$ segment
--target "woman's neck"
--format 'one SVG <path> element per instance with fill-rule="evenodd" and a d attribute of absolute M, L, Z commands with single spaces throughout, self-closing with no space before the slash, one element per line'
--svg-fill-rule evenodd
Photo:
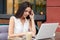
<path fill-rule="evenodd" d="M 23 26 L 26 20 L 26 18 L 20 18 L 20 20 L 22 24 Z"/>
<path fill-rule="evenodd" d="M 27 19 L 22 17 L 19 19 L 23 20 Z"/>

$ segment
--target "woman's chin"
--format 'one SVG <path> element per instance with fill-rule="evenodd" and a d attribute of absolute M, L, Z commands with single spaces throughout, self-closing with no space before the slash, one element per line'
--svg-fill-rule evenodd
<path fill-rule="evenodd" d="M 26 18 L 26 16 L 23 17 Z"/>
<path fill-rule="evenodd" d="M 27 16 L 24 16 L 25 19 Z"/>

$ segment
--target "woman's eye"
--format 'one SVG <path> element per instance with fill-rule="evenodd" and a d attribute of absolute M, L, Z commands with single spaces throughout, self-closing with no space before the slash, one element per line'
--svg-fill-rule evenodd
<path fill-rule="evenodd" d="M 28 12 L 26 9 L 25 12 Z"/>

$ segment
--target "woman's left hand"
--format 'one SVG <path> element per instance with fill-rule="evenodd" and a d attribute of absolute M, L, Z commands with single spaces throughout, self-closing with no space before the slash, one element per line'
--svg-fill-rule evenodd
<path fill-rule="evenodd" d="M 30 19 L 34 19 L 34 13 L 32 9 L 30 16 L 29 14 L 30 18 Z"/>

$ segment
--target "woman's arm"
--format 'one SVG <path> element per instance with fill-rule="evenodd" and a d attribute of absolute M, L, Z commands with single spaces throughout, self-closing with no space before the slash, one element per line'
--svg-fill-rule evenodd
<path fill-rule="evenodd" d="M 35 26 L 34 19 L 31 19 L 30 24 L 30 32 L 31 30 L 33 37 L 36 33 L 36 29 Z"/>
<path fill-rule="evenodd" d="M 31 30 L 33 37 L 36 33 L 36 31 L 34 19 L 34 14 L 33 9 L 30 16 L 30 32 Z"/>
<path fill-rule="evenodd" d="M 8 34 L 9 38 L 11 36 L 13 36 L 14 30 L 14 20 L 13 15 L 10 19 L 9 24 Z"/>
<path fill-rule="evenodd" d="M 25 33 L 15 34 L 14 33 L 14 24 L 15 26 L 14 22 L 14 18 L 13 15 L 10 19 L 9 24 L 8 36 L 11 37 L 17 37 L 25 35 Z"/>

